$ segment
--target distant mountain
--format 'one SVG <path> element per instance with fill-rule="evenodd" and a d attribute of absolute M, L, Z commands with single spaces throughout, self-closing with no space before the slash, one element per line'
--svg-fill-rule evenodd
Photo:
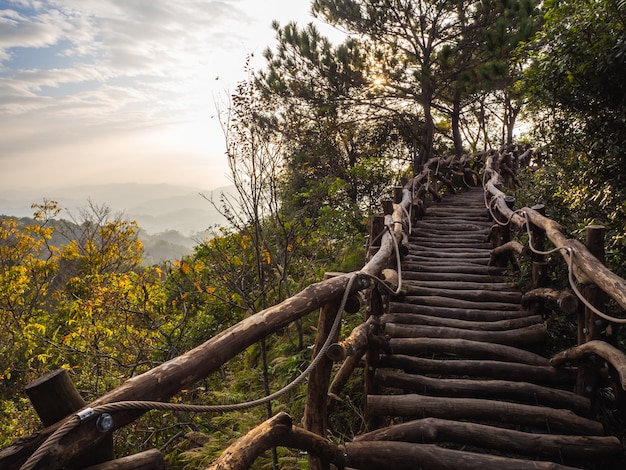
<path fill-rule="evenodd" d="M 77 214 L 80 208 L 86 207 L 90 201 L 97 205 L 105 205 L 111 208 L 114 214 L 123 213 L 126 219 L 135 220 L 147 234 L 155 234 L 175 230 L 187 237 L 194 238 L 212 226 L 225 224 L 225 220 L 202 194 L 210 198 L 212 194 L 217 201 L 221 192 L 232 193 L 233 187 L 218 188 L 212 191 L 191 187 L 162 184 L 134 184 L 130 183 L 84 186 L 39 190 L 4 191 L 0 187 L 0 214 L 21 217 L 33 216 L 32 203 L 40 203 L 45 199 L 57 201 L 64 211 L 59 218 L 69 218 L 70 214 Z"/>

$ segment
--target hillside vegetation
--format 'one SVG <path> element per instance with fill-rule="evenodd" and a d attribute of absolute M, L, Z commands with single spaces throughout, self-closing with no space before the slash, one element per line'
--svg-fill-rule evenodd
<path fill-rule="evenodd" d="M 367 220 L 392 187 L 435 155 L 461 154 L 509 143 L 517 136 L 540 147 L 541 161 L 534 161 L 523 193 L 531 205 L 542 201 L 573 234 L 590 222 L 605 224 L 609 233 L 607 263 L 622 276 L 626 258 L 626 89 L 626 6 L 623 0 L 536 2 L 532 0 L 428 1 L 314 0 L 311 7 L 318 16 L 350 34 L 344 44 L 332 45 L 311 26 L 275 25 L 278 44 L 265 54 L 267 66 L 240 84 L 221 113 L 234 192 L 213 199 L 226 222 L 212 237 L 196 245 L 190 255 L 165 263 L 142 263 L 144 254 L 137 223 L 96 207 L 87 208 L 67 238 L 57 220 L 58 206 L 51 200 L 35 207 L 34 218 L 23 224 L 12 218 L 0 219 L 0 434 L 4 447 L 40 426 L 22 393 L 26 383 L 53 369 L 66 368 L 87 402 L 151 367 L 177 356 L 247 316 L 287 298 L 328 271 L 350 271 L 362 266 Z M 265 409 L 230 415 L 192 416 L 185 413 L 151 413 L 115 436 L 120 455 L 155 446 L 168 454 L 172 468 L 195 468 L 211 460 L 219 449 L 271 413 L 285 409 L 298 421 L 302 411 L 302 389 Z M 308 318 L 249 349 L 214 376 L 181 393 L 175 400 L 198 403 L 238 402 L 265 394 L 291 381 L 309 360 L 315 318 Z M 361 430 L 360 403 L 355 397 L 343 402 L 331 427 L 332 439 L 340 440 Z M 272 458 L 284 468 L 303 468 L 300 456 L 283 451 Z M 359 388 L 358 376 L 350 387 Z"/>

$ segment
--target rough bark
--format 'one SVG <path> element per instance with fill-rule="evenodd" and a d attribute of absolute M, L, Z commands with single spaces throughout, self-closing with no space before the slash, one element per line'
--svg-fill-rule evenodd
<path fill-rule="evenodd" d="M 460 470 L 500 470 L 504 469 L 527 470 L 575 470 L 575 468 L 550 462 L 532 461 L 488 455 L 442 448 L 431 444 L 417 444 L 401 442 L 380 442 L 365 441 L 348 443 L 345 446 L 349 467 L 363 470 L 378 470 L 383 469 L 406 470 L 424 469 L 433 470 L 447 470 L 451 469 Z"/>
<path fill-rule="evenodd" d="M 588 416 L 590 408 L 590 399 L 568 391 L 543 386 L 526 382 L 500 380 L 437 378 L 384 370 L 378 370 L 376 376 L 377 381 L 383 386 L 401 389 L 406 392 L 446 397 L 487 398 L 531 404 L 536 404 L 571 410 L 582 416 Z"/>
<path fill-rule="evenodd" d="M 570 362 L 577 362 L 592 355 L 596 355 L 601 357 L 612 365 L 618 373 L 622 388 L 626 391 L 626 354 L 612 345 L 601 340 L 593 340 L 588 342 L 566 350 L 555 355 L 550 361 L 553 366 L 558 367 L 566 364 Z"/>
<path fill-rule="evenodd" d="M 476 378 L 488 378 L 504 380 L 516 380 L 545 385 L 562 386 L 574 385 L 576 378 L 576 369 L 556 369 L 550 366 L 546 367 L 487 360 L 438 360 L 419 358 L 401 355 L 386 355 L 381 357 L 379 366 L 400 369 L 410 373 L 445 375 L 460 377 L 472 376 Z"/>
<path fill-rule="evenodd" d="M 407 338 L 411 337 L 416 338 L 444 338 L 465 339 L 475 341 L 481 341 L 491 343 L 497 343 L 512 346 L 519 346 L 539 343 L 547 340 L 547 333 L 544 324 L 539 324 L 527 327 L 503 331 L 484 331 L 468 330 L 456 328 L 421 325 L 405 325 L 390 323 L 386 323 L 384 332 L 390 336 L 397 338 L 402 337 Z"/>
<path fill-rule="evenodd" d="M 464 339 L 442 338 L 392 338 L 389 342 L 392 353 L 415 356 L 425 354 L 443 354 L 452 355 L 469 359 L 485 359 L 506 361 L 532 365 L 545 366 L 549 365 L 548 359 L 534 353 L 521 349 L 501 344 L 496 344 Z"/>
<path fill-rule="evenodd" d="M 624 451 L 620 442 L 615 436 L 582 436 L 535 434 L 481 424 L 453 421 L 435 418 L 426 418 L 388 427 L 358 436 L 354 441 L 397 441 L 423 443 L 451 442 L 510 453 L 534 456 L 543 456 L 556 459 L 566 458 L 574 463 L 577 459 L 587 459 L 604 458 L 608 455 L 615 455 Z"/>
<path fill-rule="evenodd" d="M 548 432 L 558 431 L 567 434 L 594 435 L 599 436 L 604 434 L 603 426 L 598 422 L 581 417 L 570 411 L 538 406 L 471 398 L 432 397 L 414 394 L 393 396 L 387 395 L 368 395 L 367 400 L 368 412 L 376 416 L 417 417 L 415 418 L 435 417 L 448 419 L 476 420 L 497 423 L 505 423 L 542 428 Z"/>

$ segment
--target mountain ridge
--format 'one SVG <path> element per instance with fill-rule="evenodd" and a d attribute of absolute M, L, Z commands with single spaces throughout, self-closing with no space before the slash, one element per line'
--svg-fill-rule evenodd
<path fill-rule="evenodd" d="M 33 213 L 32 204 L 50 200 L 57 201 L 63 210 L 59 217 L 68 218 L 91 203 L 99 206 L 106 205 L 116 214 L 122 213 L 125 218 L 136 221 L 144 231 L 151 235 L 171 230 L 175 230 L 186 236 L 193 236 L 215 225 L 224 225 L 226 220 L 209 201 L 201 195 L 228 193 L 233 192 L 233 187 L 229 186 L 208 190 L 190 186 L 170 185 L 166 183 L 147 184 L 137 183 L 116 183 L 112 184 L 83 185 L 55 188 L 14 190 L 8 191 L 0 189 L 0 214 L 18 217 L 31 217 Z"/>

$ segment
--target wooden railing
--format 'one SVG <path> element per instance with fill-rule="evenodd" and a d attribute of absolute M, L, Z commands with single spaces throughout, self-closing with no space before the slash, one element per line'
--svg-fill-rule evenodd
<path fill-rule="evenodd" d="M 553 243 L 586 293 L 588 303 L 598 303 L 591 296 L 595 285 L 626 309 L 626 282 L 611 272 L 582 243 L 567 239 L 561 232 L 557 223 L 542 215 L 539 207 L 513 210 L 511 198 L 503 192 L 504 183 L 516 184 L 517 168 L 529 164 L 533 154 L 532 149 L 520 149 L 516 147 L 469 156 L 432 159 L 413 179 L 393 189 L 393 199 L 382 201 L 383 213 L 371 219 L 367 262 L 357 273 L 333 273 L 282 303 L 253 315 L 186 353 L 128 381 L 88 405 L 80 401 L 65 378 L 62 386 L 54 385 L 56 373 L 37 381 L 30 393 L 38 412 L 45 415 L 51 403 L 67 403 L 63 416 L 47 418 L 48 427 L 0 452 L 0 469 L 34 468 L 57 469 L 71 462 L 78 467 L 93 462 L 94 448 L 110 446 L 111 433 L 137 419 L 156 402 L 166 402 L 181 390 L 204 378 L 251 345 L 317 309 L 321 309 L 314 348 L 315 366 L 310 369 L 303 428 L 294 427 L 290 417 L 282 413 L 260 425 L 222 454 L 209 468 L 246 468 L 266 448 L 286 446 L 304 450 L 310 454 L 310 468 L 326 468 L 330 462 L 341 468 L 348 458 L 352 461 L 367 459 L 380 443 L 353 442 L 340 447 L 325 439 L 327 418 L 353 370 L 365 358 L 365 394 L 371 387 L 379 351 L 388 347 L 382 334 L 380 318 L 391 296 L 402 289 L 400 259 L 406 252 L 411 224 L 423 217 L 428 202 L 441 199 L 441 192 L 456 192 L 459 188 L 481 185 L 478 169 L 484 163 L 483 184 L 487 195 L 486 202 L 497 221 L 493 231 L 493 264 L 517 263 L 513 254 L 531 255 L 534 267 L 533 290 L 526 295 L 526 302 L 552 301 L 568 312 L 579 308 L 577 298 L 571 291 L 556 291 L 544 285 L 544 236 Z M 621 385 L 626 384 L 626 356 L 614 346 L 599 340 L 598 314 L 590 307 L 581 307 L 579 345 L 554 357 L 551 361 L 556 367 L 568 361 L 583 361 L 592 354 L 602 357 L 618 371 Z M 361 308 L 361 291 L 365 291 L 367 306 L 364 321 L 346 338 L 339 340 L 336 326 L 342 312 L 355 313 Z M 592 385 L 597 372 L 583 365 L 578 387 L 583 393 Z M 529 232 L 533 251 L 510 238 L 511 227 Z M 100 464 L 97 469 L 126 468 L 120 460 Z M 106 408 L 109 420 L 105 430 L 96 424 Z M 333 362 L 343 362 L 331 384 L 330 379 Z M 151 468 L 158 468 L 161 457 L 150 452 Z M 110 459 L 110 452 L 104 452 L 99 461 Z"/>
<path fill-rule="evenodd" d="M 597 365 L 588 360 L 592 357 L 600 357 L 616 370 L 608 375 L 617 381 L 612 388 L 619 397 L 626 388 L 626 355 L 616 347 L 614 334 L 618 325 L 626 323 L 626 318 L 609 315 L 603 312 L 607 294 L 622 310 L 626 310 L 626 280 L 616 275 L 604 265 L 603 228 L 595 225 L 586 227 L 586 245 L 575 239 L 569 239 L 563 234 L 559 224 L 545 216 L 545 209 L 542 205 L 513 209 L 513 197 L 507 196 L 502 190 L 507 176 L 511 179 L 519 166 L 528 165 L 533 151 L 518 152 L 515 147 L 499 152 L 490 152 L 485 155 L 484 187 L 487 195 L 487 204 L 498 224 L 496 240 L 500 248 L 493 249 L 494 263 L 502 262 L 502 255 L 513 252 L 529 254 L 532 258 L 532 290 L 525 295 L 523 302 L 527 304 L 540 299 L 553 302 L 566 313 L 578 312 L 578 345 L 554 356 L 551 361 L 553 366 L 558 367 L 571 363 L 579 363 L 578 371 L 577 392 L 582 395 L 593 396 L 601 375 Z M 543 257 L 549 253 L 559 253 L 567 266 L 570 289 L 558 291 L 547 286 L 547 264 Z M 520 249 L 521 245 L 512 243 L 508 240 L 512 229 L 528 233 L 528 247 Z M 546 252 L 544 246 L 547 238 L 554 247 Z"/>

